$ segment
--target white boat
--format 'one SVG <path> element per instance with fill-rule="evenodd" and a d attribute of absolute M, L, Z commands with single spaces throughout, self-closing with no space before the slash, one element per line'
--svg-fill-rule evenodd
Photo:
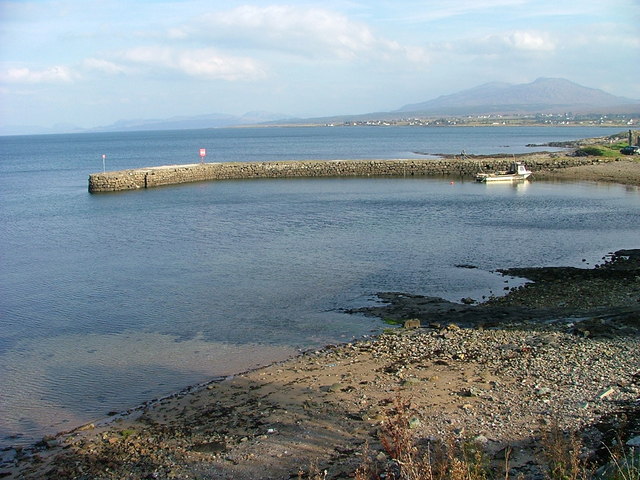
<path fill-rule="evenodd" d="M 509 170 L 489 174 L 487 173 L 478 173 L 475 179 L 479 182 L 509 182 L 523 180 L 527 179 L 532 173 L 532 172 L 528 170 L 524 164 L 520 162 L 514 162 L 511 166 Z"/>

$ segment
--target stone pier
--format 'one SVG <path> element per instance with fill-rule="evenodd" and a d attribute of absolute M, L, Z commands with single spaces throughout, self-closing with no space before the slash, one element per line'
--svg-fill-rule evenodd
<path fill-rule="evenodd" d="M 514 158 L 498 158 L 466 159 L 404 159 L 372 160 L 323 160 L 255 162 L 203 163 L 152 167 L 91 174 L 89 178 L 89 192 L 93 193 L 132 190 L 195 182 L 234 179 L 315 177 L 418 176 L 457 178 L 472 178 L 480 171 L 488 172 L 507 169 Z M 531 170 L 549 170 L 594 163 L 594 159 L 547 155 L 527 157 L 524 161 Z"/>

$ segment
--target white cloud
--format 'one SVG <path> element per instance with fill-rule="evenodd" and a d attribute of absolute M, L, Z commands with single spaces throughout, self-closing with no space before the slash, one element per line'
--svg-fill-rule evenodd
<path fill-rule="evenodd" d="M 113 75 L 118 74 L 126 73 L 129 69 L 122 65 L 109 61 L 103 59 L 93 58 L 88 58 L 83 61 L 83 67 L 89 70 L 93 70 Z"/>
<path fill-rule="evenodd" d="M 556 47 L 555 42 L 550 37 L 550 36 L 544 33 L 520 31 L 501 36 L 496 37 L 497 42 L 505 44 L 506 46 L 517 50 L 530 51 L 553 51 Z"/>
<path fill-rule="evenodd" d="M 213 48 L 183 49 L 173 47 L 155 46 L 147 46 L 143 47 L 136 47 L 120 53 L 118 57 L 130 67 L 161 69 L 178 72 L 185 75 L 210 79 L 219 79 L 231 81 L 242 80 L 254 80 L 262 78 L 266 75 L 260 64 L 253 59 L 246 57 L 236 57 L 223 54 Z"/>
<path fill-rule="evenodd" d="M 556 42 L 552 39 L 550 35 L 544 32 L 528 31 L 515 31 L 489 35 L 481 38 L 467 39 L 461 43 L 463 52 L 468 53 L 486 55 L 516 54 L 523 53 L 550 52 L 554 51 L 557 47 Z"/>
<path fill-rule="evenodd" d="M 0 73 L 0 80 L 9 83 L 27 83 L 31 84 L 50 83 L 70 83 L 80 77 L 68 67 L 62 66 L 54 66 L 49 68 L 41 70 L 35 70 L 25 67 L 10 68 L 5 71 Z"/>
<path fill-rule="evenodd" d="M 310 59 L 339 60 L 402 58 L 417 62 L 427 61 L 427 54 L 418 47 L 405 47 L 396 42 L 376 35 L 366 24 L 353 21 L 341 13 L 319 8 L 307 8 L 284 5 L 262 7 L 246 5 L 230 10 L 206 15 L 191 24 L 178 29 L 172 29 L 169 33 L 172 38 L 198 38 L 202 40 L 254 49 L 269 50 L 302 56 Z"/>

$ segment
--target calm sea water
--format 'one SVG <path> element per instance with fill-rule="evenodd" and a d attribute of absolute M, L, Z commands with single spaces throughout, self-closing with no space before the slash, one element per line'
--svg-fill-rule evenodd
<path fill-rule="evenodd" d="M 640 194 L 637 189 L 611 185 L 533 182 L 516 186 L 417 178 L 282 179 L 211 182 L 116 194 L 88 195 L 87 174 L 102 170 L 102 153 L 108 170 L 198 161 L 198 148 L 207 148 L 209 161 L 362 158 L 410 158 L 420 153 L 505 153 L 529 151 L 525 144 L 605 135 L 618 129 L 518 128 L 253 128 L 191 131 L 0 137 L 0 445 L 27 443 L 45 434 L 67 429 L 219 375 L 227 375 L 290 356 L 297 351 L 362 336 L 382 328 L 377 320 L 342 314 L 341 309 L 371 303 L 376 292 L 394 290 L 456 299 L 501 293 L 504 279 L 491 272 L 495 267 L 594 264 L 609 250 L 639 247 Z M 478 265 L 474 270 L 456 268 L 457 263 Z"/>

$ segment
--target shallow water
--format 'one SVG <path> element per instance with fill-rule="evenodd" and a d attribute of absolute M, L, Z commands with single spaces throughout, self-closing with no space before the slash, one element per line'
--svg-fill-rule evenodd
<path fill-rule="evenodd" d="M 328 343 L 349 340 L 381 329 L 379 320 L 343 314 L 342 309 L 371 303 L 376 292 L 389 290 L 439 296 L 452 300 L 502 293 L 505 280 L 491 271 L 503 267 L 545 265 L 593 265 L 609 250 L 637 247 L 640 230 L 640 195 L 636 189 L 610 185 L 534 182 L 516 185 L 492 185 L 423 178 L 376 178 L 245 180 L 193 184 L 117 194 L 88 195 L 86 182 L 88 173 L 96 170 L 81 152 L 100 151 L 109 146 L 138 157 L 121 161 L 124 169 L 143 162 L 142 141 L 150 157 L 167 155 L 142 134 L 33 137 L 32 157 L 21 150 L 26 138 L 1 139 L 0 214 L 1 222 L 0 333 L 0 431 L 4 444 L 29 442 L 45 434 L 69 428 L 216 376 L 237 372 Z M 264 137 L 264 132 L 217 133 L 221 145 L 225 134 L 237 144 L 256 142 L 253 161 L 258 154 L 260 137 L 265 150 L 317 153 L 311 146 L 333 141 L 331 148 L 352 153 L 365 141 L 358 137 L 350 145 L 343 129 L 326 129 L 309 139 L 298 130 L 289 136 Z M 203 132 L 152 133 L 160 144 L 185 145 Z M 390 149 L 395 156 L 408 134 L 401 131 Z M 479 269 L 457 268 L 458 264 L 473 264 Z M 339 131 L 336 137 L 326 137 L 326 131 Z"/>

